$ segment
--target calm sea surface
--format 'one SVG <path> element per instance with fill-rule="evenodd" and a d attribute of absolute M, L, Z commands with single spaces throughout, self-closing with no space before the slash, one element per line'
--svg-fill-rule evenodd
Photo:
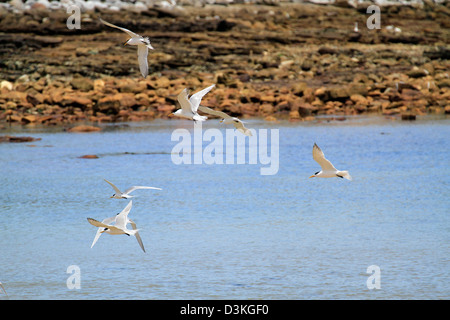
<path fill-rule="evenodd" d="M 0 133 L 43 138 L 37 142 L 0 144 L 0 280 L 12 299 L 450 299 L 450 165 L 450 122 L 448 118 L 422 119 L 412 122 L 366 117 L 345 120 L 304 123 L 273 123 L 251 120 L 246 124 L 260 135 L 262 129 L 279 129 L 279 169 L 276 175 L 260 175 L 261 164 L 174 164 L 171 157 L 172 150 L 179 141 L 171 141 L 172 131 L 183 127 L 193 133 L 193 123 L 188 121 L 162 121 L 105 125 L 102 132 L 76 134 L 64 132 L 61 128 L 6 128 Z M 87 216 L 100 220 L 120 212 L 129 201 L 109 199 L 113 192 L 104 177 L 123 189 L 133 185 L 159 186 L 163 191 L 137 190 L 129 217 L 137 223 L 147 252 L 143 253 L 134 237 L 103 235 L 91 250 L 96 228 L 87 222 Z M 340 179 L 307 179 L 320 169 L 311 156 L 315 141 L 338 169 L 350 171 L 354 181 Z M 380 289 L 369 289 L 367 267 L 379 266 Z M 75 273 L 66 273 L 71 265 L 79 268 L 80 289 L 68 289 L 67 280 Z M 204 124 L 203 129 L 218 128 L 225 135 L 227 127 L 212 119 Z M 79 159 L 85 154 L 96 154 L 99 159 Z"/>

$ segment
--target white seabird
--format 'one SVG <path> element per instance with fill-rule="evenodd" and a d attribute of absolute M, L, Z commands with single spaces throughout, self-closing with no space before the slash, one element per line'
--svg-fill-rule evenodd
<path fill-rule="evenodd" d="M 115 191 L 115 194 L 109 198 L 120 199 L 128 199 L 135 196 L 128 195 L 135 190 L 140 189 L 147 189 L 162 190 L 161 188 L 144 186 L 133 186 L 129 188 L 124 192 L 122 193 L 114 184 L 109 181 L 105 179 L 104 180 L 109 184 L 110 184 Z"/>
<path fill-rule="evenodd" d="M 316 177 L 319 178 L 327 178 L 336 177 L 345 178 L 349 180 L 353 180 L 352 179 L 348 171 L 341 171 L 336 169 L 330 161 L 325 158 L 324 154 L 320 148 L 314 142 L 313 151 L 313 159 L 321 166 L 322 170 L 309 177 L 310 178 Z"/>
<path fill-rule="evenodd" d="M 188 91 L 186 87 L 177 97 L 179 104 L 180 102 L 181 109 L 178 109 L 176 112 L 172 113 L 175 116 L 195 121 L 205 121 L 208 117 L 199 115 L 197 111 L 199 107 L 201 101 L 204 95 L 205 95 L 216 85 L 214 84 L 194 94 L 188 99 Z"/>
<path fill-rule="evenodd" d="M 91 246 L 91 248 L 93 247 L 103 232 L 108 233 L 112 235 L 116 235 L 125 234 L 129 236 L 134 235 L 143 251 L 145 252 L 144 246 L 141 238 L 138 232 L 135 222 L 128 218 L 128 215 L 131 209 L 132 205 L 132 201 L 130 200 L 129 204 L 118 214 L 116 216 L 104 219 L 102 222 L 96 220 L 92 218 L 87 218 L 88 222 L 98 228 L 96 235 Z M 129 222 L 134 230 L 130 230 L 126 227 Z"/>
<path fill-rule="evenodd" d="M 140 71 L 143 77 L 146 78 L 148 75 L 148 63 L 147 59 L 148 53 L 148 49 L 154 49 L 152 46 L 148 37 L 143 37 L 125 28 L 119 27 L 100 19 L 100 21 L 106 25 L 123 31 L 128 34 L 131 38 L 126 41 L 123 45 L 133 45 L 138 46 L 138 59 Z"/>
<path fill-rule="evenodd" d="M 239 119 L 235 117 L 233 117 L 223 112 L 214 110 L 210 108 L 202 106 L 199 106 L 198 110 L 203 112 L 206 113 L 220 117 L 222 120 L 219 122 L 225 122 L 223 123 L 228 124 L 232 123 L 238 131 L 242 133 L 247 136 L 252 136 L 250 129 L 249 129 L 244 126 L 244 122 Z"/>

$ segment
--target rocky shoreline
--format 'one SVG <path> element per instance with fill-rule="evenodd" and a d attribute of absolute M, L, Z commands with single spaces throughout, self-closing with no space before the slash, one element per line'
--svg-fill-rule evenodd
<path fill-rule="evenodd" d="M 169 117 L 170 113 L 178 108 L 176 96 L 185 87 L 195 92 L 215 82 L 216 86 L 203 100 L 204 105 L 244 118 L 258 117 L 271 121 L 282 119 L 293 121 L 311 120 L 320 115 L 347 115 L 368 114 L 397 115 L 401 118 L 412 119 L 417 115 L 432 114 L 450 114 L 450 4 L 427 3 L 420 9 L 409 6 L 383 7 L 381 11 L 381 29 L 369 30 L 366 26 L 367 15 L 364 8 L 341 5 L 325 6 L 308 3 L 279 3 L 275 5 L 207 5 L 202 7 L 150 8 L 139 12 L 127 11 L 96 10 L 82 13 L 81 30 L 69 30 L 65 24 L 69 14 L 62 10 L 51 11 L 36 7 L 22 13 L 0 11 L 0 123 L 63 125 L 81 122 L 113 122 L 149 120 Z M 149 37 L 155 49 L 149 53 L 149 75 L 146 80 L 140 76 L 135 49 L 121 46 L 128 36 L 99 23 L 99 17 Z M 355 22 L 360 31 L 354 32 Z"/>

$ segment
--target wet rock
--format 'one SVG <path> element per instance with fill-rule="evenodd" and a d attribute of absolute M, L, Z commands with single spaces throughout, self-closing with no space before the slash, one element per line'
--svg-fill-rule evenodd
<path fill-rule="evenodd" d="M 264 118 L 265 121 L 274 122 L 278 121 L 277 120 L 277 118 L 273 116 L 268 116 Z"/>
<path fill-rule="evenodd" d="M 412 121 L 412 120 L 416 120 L 416 115 L 409 113 L 405 113 L 401 114 L 401 120 Z"/>
<path fill-rule="evenodd" d="M 23 137 L 11 136 L 8 135 L 4 136 L 0 136 L 0 144 L 1 142 L 20 143 L 27 142 L 40 141 L 41 139 L 42 138 L 27 137 Z"/>
<path fill-rule="evenodd" d="M 87 125 L 80 125 L 73 127 L 69 129 L 68 128 L 68 132 L 94 132 L 101 131 L 101 128 L 93 126 Z"/>
<path fill-rule="evenodd" d="M 444 110 L 445 114 L 450 114 L 450 105 L 445 106 L 445 110 L 444 108 L 445 112 Z"/>
<path fill-rule="evenodd" d="M 298 106 L 298 111 L 301 117 L 304 117 L 311 116 L 313 112 L 315 112 L 317 109 L 317 107 L 315 107 L 312 105 L 308 103 L 303 103 Z"/>
<path fill-rule="evenodd" d="M 300 119 L 300 115 L 298 111 L 296 110 L 292 111 L 290 111 L 289 115 L 289 119 L 292 120 L 298 120 Z"/>
<path fill-rule="evenodd" d="M 96 159 L 100 158 L 96 155 L 84 155 L 77 158 L 84 159 Z"/>

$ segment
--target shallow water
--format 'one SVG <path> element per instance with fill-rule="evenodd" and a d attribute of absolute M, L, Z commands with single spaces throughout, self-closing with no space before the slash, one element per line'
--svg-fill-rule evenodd
<path fill-rule="evenodd" d="M 170 140 L 175 128 L 186 128 L 192 132 L 193 123 L 184 121 L 159 121 L 105 126 L 102 132 L 77 134 L 64 132 L 59 128 L 13 128 L 0 133 L 41 137 L 41 141 L 22 144 L 0 144 L 1 196 L 0 278 L 11 299 L 449 299 L 449 196 L 450 120 L 443 118 L 403 122 L 374 117 L 316 123 L 272 123 L 250 120 L 247 126 L 256 129 L 279 129 L 279 170 L 276 175 L 260 175 L 261 164 L 175 165 L 171 159 L 172 148 L 178 143 Z M 90 248 L 96 229 L 85 220 L 90 217 L 100 220 L 120 212 L 129 201 L 110 199 L 113 191 L 103 178 L 108 179 L 123 189 L 133 185 L 160 186 L 163 190 L 135 190 L 130 216 L 137 224 L 147 252 L 143 253 L 134 237 L 102 235 L 94 248 Z M 315 141 L 337 168 L 350 171 L 354 181 L 340 179 L 308 179 L 318 168 L 310 152 Z M 372 265 L 380 266 L 380 289 L 369 290 L 367 268 Z M 72 264 L 79 267 L 81 289 L 68 289 L 66 282 L 71 275 L 66 271 Z M 209 120 L 203 128 L 219 128 L 225 133 L 224 126 Z M 96 154 L 100 159 L 79 159 L 85 154 Z"/>

